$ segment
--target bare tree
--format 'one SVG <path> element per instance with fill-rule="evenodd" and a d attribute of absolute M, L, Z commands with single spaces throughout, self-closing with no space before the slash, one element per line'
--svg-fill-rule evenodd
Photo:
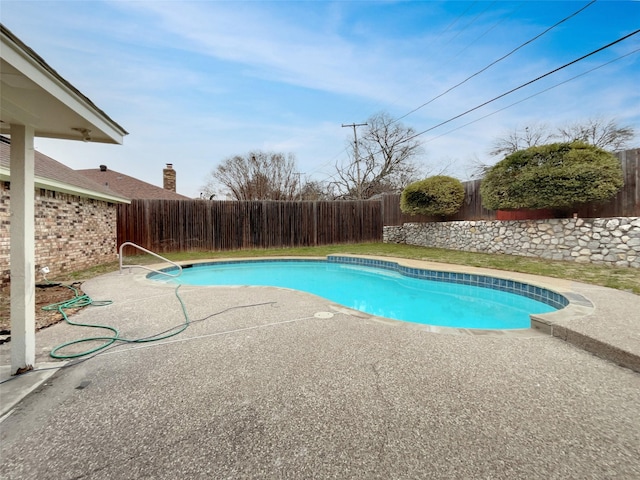
<path fill-rule="evenodd" d="M 522 128 L 517 127 L 512 131 L 494 140 L 488 154 L 493 156 L 508 155 L 517 151 L 525 149 L 534 146 L 542 145 L 550 142 L 554 136 L 551 132 L 547 124 L 541 123 L 536 123 Z"/>
<path fill-rule="evenodd" d="M 468 179 L 473 180 L 480 179 L 484 177 L 491 166 L 492 165 L 483 160 L 479 158 L 477 154 L 475 154 L 467 160 L 466 165 L 466 175 Z"/>
<path fill-rule="evenodd" d="M 304 201 L 315 201 L 334 200 L 333 196 L 329 190 L 326 185 L 318 181 L 304 181 L 301 185 L 299 198 Z"/>
<path fill-rule="evenodd" d="M 559 127 L 553 130 L 545 123 L 536 123 L 522 128 L 518 128 L 494 140 L 488 154 L 495 156 L 505 156 L 520 150 L 535 146 L 539 146 L 555 142 L 569 143 L 579 141 L 613 152 L 626 148 L 635 137 L 635 130 L 629 126 L 619 126 L 615 120 L 606 121 L 600 117 L 597 117 Z"/>
<path fill-rule="evenodd" d="M 378 194 L 388 192 L 400 192 L 405 186 L 423 176 L 424 167 L 416 160 L 424 152 L 419 142 L 411 137 L 416 134 L 413 129 L 396 122 L 386 113 L 382 112 L 374 115 L 367 120 L 367 124 L 357 142 L 352 138 L 349 142 L 349 162 L 336 165 L 336 174 L 331 184 L 339 198 L 350 199 L 366 199 Z"/>
<path fill-rule="evenodd" d="M 292 154 L 270 153 L 259 151 L 253 151 L 243 156 L 237 155 L 226 159 L 211 172 L 209 180 L 203 189 L 203 197 L 210 197 L 216 194 L 217 187 L 222 187 L 224 193 L 236 200 L 293 200 L 298 198 L 300 182 L 296 167 L 295 158 Z"/>
<path fill-rule="evenodd" d="M 607 121 L 600 117 L 595 117 L 580 123 L 574 123 L 558 128 L 558 136 L 562 142 L 566 142 L 581 141 L 612 152 L 618 151 L 628 147 L 635 136 L 634 128 L 627 126 L 619 126 L 615 120 L 611 120 Z"/>

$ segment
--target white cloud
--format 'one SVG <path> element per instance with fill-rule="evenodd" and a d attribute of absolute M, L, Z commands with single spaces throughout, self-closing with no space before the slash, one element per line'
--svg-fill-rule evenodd
<path fill-rule="evenodd" d="M 363 120 L 383 109 L 395 116 L 403 115 L 469 76 L 578 7 L 572 4 L 495 4 L 466 29 L 457 31 L 488 6 L 480 3 L 461 22 L 442 32 L 464 8 L 454 2 L 361 3 L 357 2 L 314 3 L 217 2 L 22 2 L 4 1 L 2 20 L 53 66 L 130 133 L 122 147 L 38 140 L 43 152 L 77 169 L 102 164 L 159 185 L 162 166 L 169 161 L 176 165 L 180 193 L 197 196 L 206 174 L 219 160 L 257 148 L 295 153 L 300 171 L 312 173 L 316 179 L 331 172 L 336 161 L 343 157 L 347 133 L 340 124 Z M 640 100 L 637 88 L 638 54 L 444 136 L 438 136 L 637 47 L 637 42 L 622 45 L 421 136 L 430 162 L 453 161 L 453 167 L 476 155 L 483 159 L 492 139 L 517 125 L 543 120 L 553 124 L 600 114 L 640 129 Z M 588 50 L 577 38 L 567 42 L 565 33 L 581 23 L 550 34 L 401 121 L 417 131 L 425 130 L 577 57 Z M 619 19 L 616 29 L 602 25 L 589 33 L 591 43 L 620 33 L 625 19 Z M 613 8 L 600 1 L 588 10 L 605 9 Z"/>

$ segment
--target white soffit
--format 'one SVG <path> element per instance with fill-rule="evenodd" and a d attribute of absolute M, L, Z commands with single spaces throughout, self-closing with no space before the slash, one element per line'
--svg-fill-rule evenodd
<path fill-rule="evenodd" d="M 1 24 L 0 64 L 0 91 L 1 95 L 0 108 L 0 133 L 9 134 L 11 124 L 34 126 L 35 136 L 106 143 L 121 144 L 127 132 L 54 70 L 39 56 Z"/>

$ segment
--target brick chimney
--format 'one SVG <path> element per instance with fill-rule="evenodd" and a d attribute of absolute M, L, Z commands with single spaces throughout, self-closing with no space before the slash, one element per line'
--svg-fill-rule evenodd
<path fill-rule="evenodd" d="M 176 172 L 173 168 L 173 166 L 171 163 L 167 163 L 165 169 L 163 169 L 163 188 L 171 191 L 176 192 Z"/>

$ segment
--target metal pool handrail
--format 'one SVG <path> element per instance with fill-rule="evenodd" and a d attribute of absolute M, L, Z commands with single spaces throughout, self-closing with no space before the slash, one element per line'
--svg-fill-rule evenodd
<path fill-rule="evenodd" d="M 131 269 L 135 267 L 144 269 L 159 274 L 168 276 L 173 278 L 178 277 L 182 274 L 182 267 L 178 264 L 163 257 L 132 242 L 125 242 L 120 245 L 119 252 L 119 264 L 120 274 L 124 273 L 123 272 L 123 267 Z M 131 246 L 139 250 L 151 255 L 163 261 L 171 264 L 178 268 L 178 274 L 173 274 L 162 271 L 150 268 L 143 265 L 123 265 L 123 248 L 126 246 Z"/>

